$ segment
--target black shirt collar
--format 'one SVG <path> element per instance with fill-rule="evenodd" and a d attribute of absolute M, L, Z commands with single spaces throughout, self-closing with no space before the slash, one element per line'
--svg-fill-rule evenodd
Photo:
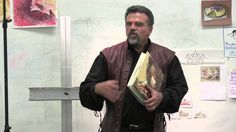
<path fill-rule="evenodd" d="M 151 40 L 149 39 L 148 38 L 148 42 L 149 43 L 145 44 L 144 49 L 142 52 L 146 53 L 148 50 L 151 44 Z M 132 53 L 136 54 L 140 54 L 136 51 L 135 50 L 127 41 L 128 45 L 128 51 L 129 49 Z"/>

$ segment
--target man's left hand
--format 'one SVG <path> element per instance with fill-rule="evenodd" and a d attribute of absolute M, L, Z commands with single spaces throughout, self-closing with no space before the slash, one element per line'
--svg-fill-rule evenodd
<path fill-rule="evenodd" d="M 150 91 L 151 95 L 152 96 L 148 99 L 144 101 L 144 105 L 148 111 L 155 111 L 158 106 L 159 106 L 162 101 L 163 97 L 162 93 L 154 89 L 149 86 L 146 86 L 146 88 Z"/>

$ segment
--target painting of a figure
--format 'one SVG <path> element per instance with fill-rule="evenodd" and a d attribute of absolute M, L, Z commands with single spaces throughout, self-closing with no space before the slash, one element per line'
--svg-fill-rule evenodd
<path fill-rule="evenodd" d="M 14 27 L 18 28 L 31 27 L 47 27 L 56 26 L 57 24 L 57 15 L 56 0 L 14 0 Z"/>
<path fill-rule="evenodd" d="M 5 1 L 6 11 L 6 19 L 10 19 L 10 1 L 8 0 Z M 3 12 L 4 14 L 3 9 L 3 0 L 0 0 L 0 22 L 4 21 L 3 20 Z"/>

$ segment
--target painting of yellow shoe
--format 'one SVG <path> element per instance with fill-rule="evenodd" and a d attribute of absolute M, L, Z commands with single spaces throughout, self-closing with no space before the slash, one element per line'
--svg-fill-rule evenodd
<path fill-rule="evenodd" d="M 226 10 L 223 6 L 219 5 L 215 5 L 204 9 L 204 11 L 205 15 L 211 18 L 218 18 L 222 17 L 226 15 Z"/>
<path fill-rule="evenodd" d="M 202 22 L 202 26 L 227 26 L 232 25 L 232 15 L 231 11 L 232 5 L 232 0 L 201 0 L 201 12 Z"/>

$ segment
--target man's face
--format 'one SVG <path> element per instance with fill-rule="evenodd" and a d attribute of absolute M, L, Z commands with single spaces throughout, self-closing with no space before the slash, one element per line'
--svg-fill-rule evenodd
<path fill-rule="evenodd" d="M 130 13 L 126 18 L 126 31 L 127 39 L 129 43 L 137 48 L 141 47 L 141 46 L 145 45 L 152 31 L 152 26 L 149 26 L 148 22 L 148 18 L 144 13 L 140 13 L 136 12 L 138 13 Z"/>

